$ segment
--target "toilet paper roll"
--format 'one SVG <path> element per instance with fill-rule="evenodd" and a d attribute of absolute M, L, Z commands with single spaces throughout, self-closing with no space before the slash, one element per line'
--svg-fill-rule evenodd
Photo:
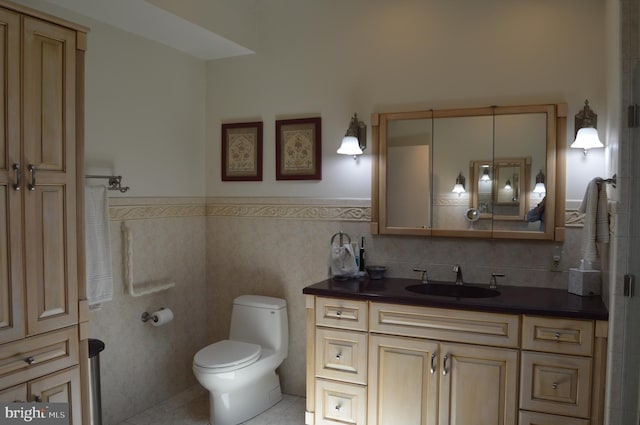
<path fill-rule="evenodd" d="M 172 310 L 168 308 L 164 308 L 152 313 L 152 325 L 158 327 L 166 324 L 172 321 L 174 317 Z"/>

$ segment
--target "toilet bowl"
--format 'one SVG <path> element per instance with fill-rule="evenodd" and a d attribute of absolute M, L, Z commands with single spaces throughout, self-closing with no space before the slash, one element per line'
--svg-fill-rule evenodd
<path fill-rule="evenodd" d="M 284 299 L 255 295 L 245 295 L 234 299 L 229 339 L 214 343 L 197 351 L 193 361 L 193 371 L 198 381 L 210 394 L 210 425 L 236 425 L 257 415 L 275 404 L 282 399 L 280 384 L 276 369 L 288 355 L 288 329 L 286 303 Z"/>

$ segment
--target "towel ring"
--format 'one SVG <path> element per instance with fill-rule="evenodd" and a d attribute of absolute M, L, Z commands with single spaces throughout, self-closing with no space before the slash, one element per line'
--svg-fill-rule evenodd
<path fill-rule="evenodd" d="M 339 245 L 342 246 L 343 244 L 343 237 L 346 237 L 349 244 L 351 243 L 351 237 L 347 234 L 341 231 L 339 232 L 334 234 L 331 239 L 331 245 L 333 245 L 334 241 L 337 236 L 339 236 Z"/>

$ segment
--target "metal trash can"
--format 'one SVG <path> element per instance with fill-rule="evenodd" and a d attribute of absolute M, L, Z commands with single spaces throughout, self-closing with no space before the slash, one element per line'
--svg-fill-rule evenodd
<path fill-rule="evenodd" d="M 89 370 L 90 384 L 89 388 L 91 421 L 91 425 L 102 425 L 101 393 L 100 376 L 100 370 L 99 353 L 105 349 L 105 343 L 97 339 L 89 339 L 88 343 L 89 347 Z"/>

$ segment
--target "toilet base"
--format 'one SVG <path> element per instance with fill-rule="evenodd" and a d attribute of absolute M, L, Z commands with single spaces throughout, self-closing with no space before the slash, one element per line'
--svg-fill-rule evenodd
<path fill-rule="evenodd" d="M 210 425 L 237 425 L 260 414 L 282 400 L 282 394 L 279 379 L 274 370 L 257 379 L 252 381 L 246 388 L 238 388 L 231 392 L 221 393 L 210 392 Z"/>

